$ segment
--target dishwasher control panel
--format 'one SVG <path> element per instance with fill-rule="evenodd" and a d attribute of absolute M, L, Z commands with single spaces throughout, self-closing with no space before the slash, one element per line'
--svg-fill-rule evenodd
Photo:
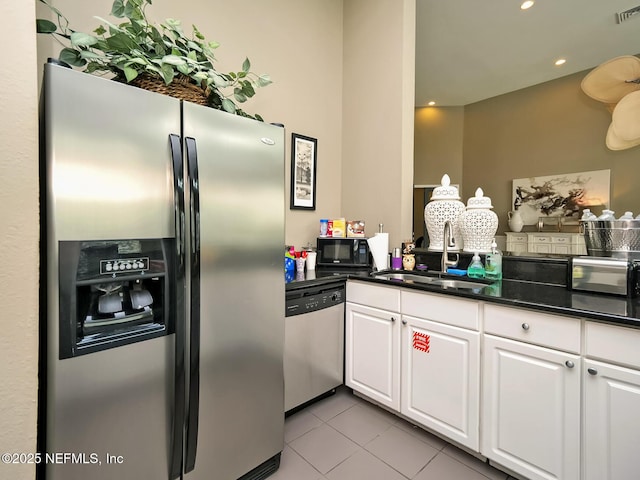
<path fill-rule="evenodd" d="M 330 288 L 317 288 L 303 289 L 297 292 L 288 292 L 285 304 L 286 308 L 285 316 L 287 317 L 311 312 L 331 307 L 345 302 L 345 291 L 344 286 Z"/>

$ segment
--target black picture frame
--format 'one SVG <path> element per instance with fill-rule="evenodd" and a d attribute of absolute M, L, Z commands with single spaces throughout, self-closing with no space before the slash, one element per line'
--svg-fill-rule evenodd
<path fill-rule="evenodd" d="M 316 206 L 316 180 L 317 158 L 317 139 L 296 133 L 292 133 L 291 140 L 291 184 L 290 209 L 315 210 Z"/>

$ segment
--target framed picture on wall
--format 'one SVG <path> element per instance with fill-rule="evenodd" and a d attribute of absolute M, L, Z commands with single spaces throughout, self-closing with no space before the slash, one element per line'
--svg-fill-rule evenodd
<path fill-rule="evenodd" d="M 294 133 L 292 133 L 291 152 L 291 186 L 290 209 L 302 209 L 315 210 L 316 196 L 316 173 L 317 151 L 317 139 Z"/>
<path fill-rule="evenodd" d="M 609 208 L 610 196 L 610 170 L 603 170 L 516 179 L 512 181 L 513 210 L 519 210 L 525 225 L 534 225 L 539 223 L 543 217 L 578 217 L 584 208 L 589 208 L 598 215 L 605 208 Z"/>

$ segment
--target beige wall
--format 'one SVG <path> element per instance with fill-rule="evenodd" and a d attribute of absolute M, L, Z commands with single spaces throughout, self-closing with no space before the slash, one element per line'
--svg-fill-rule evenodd
<path fill-rule="evenodd" d="M 34 0 L 24 0 L 17 2 L 0 2 L 0 17 L 5 21 L 0 33 L 0 43 L 4 45 L 2 74 L 0 78 L 0 104 L 2 112 L 0 119 L 0 141 L 2 148 L 0 159 L 0 223 L 3 227 L 0 242 L 0 316 L 2 327 L 0 342 L 0 452 L 35 452 L 36 447 L 38 279 L 38 173 L 37 98 L 34 22 Z M 34 478 L 34 465 L 7 465 L 0 462 L 0 478 L 20 480 Z"/>
<path fill-rule="evenodd" d="M 603 105 L 587 97 L 580 89 L 580 82 L 587 72 L 582 72 L 556 80 L 496 97 L 464 107 L 462 195 L 464 202 L 473 195 L 477 187 L 482 187 L 486 195 L 490 196 L 500 221 L 498 233 L 508 230 L 507 213 L 511 209 L 512 179 L 606 169 L 611 169 L 612 208 L 621 215 L 626 209 L 640 214 L 640 169 L 637 162 L 640 158 L 640 147 L 622 151 L 609 151 L 605 145 L 605 138 L 611 117 Z M 432 161 L 440 162 L 425 155 L 419 169 L 430 169 Z M 436 169 L 441 163 L 435 163 Z"/>
<path fill-rule="evenodd" d="M 411 235 L 413 164 L 413 116 L 415 36 L 415 0 L 318 0 L 299 2 L 292 0 L 272 0 L 268 2 L 184 0 L 176 13 L 175 3 L 155 2 L 148 10 L 149 19 L 160 21 L 167 17 L 179 17 L 185 29 L 194 22 L 207 37 L 222 43 L 218 53 L 219 69 L 238 69 L 246 55 L 251 59 L 253 71 L 270 73 L 274 84 L 262 90 L 247 105 L 246 111 L 259 112 L 267 120 L 286 124 L 288 139 L 293 132 L 318 138 L 316 211 L 289 210 L 289 192 L 287 192 L 286 243 L 300 247 L 316 240 L 320 218 L 342 217 L 365 220 L 368 234 L 375 233 L 378 223 L 384 223 L 394 242 L 398 243 Z M 90 31 L 98 24 L 93 15 L 110 11 L 111 0 L 80 2 L 76 0 L 51 0 L 78 30 Z M 53 53 L 52 42 L 40 39 L 40 62 Z M 288 140 L 286 175 L 288 186 L 290 177 L 290 140 Z M 367 189 L 359 188 L 363 171 L 369 172 L 365 175 Z M 384 197 L 380 196 L 378 188 L 384 188 Z"/>
<path fill-rule="evenodd" d="M 462 183 L 463 159 L 464 107 L 423 107 L 415 109 L 415 145 L 414 168 L 414 185 L 439 185 L 444 174 L 448 174 L 454 184 Z"/>
<path fill-rule="evenodd" d="M 300 247 L 316 240 L 320 218 L 341 216 L 342 110 L 342 82 L 343 0 L 271 0 L 264 2 L 249 0 L 184 0 L 180 2 L 156 1 L 146 10 L 149 19 L 158 23 L 169 17 L 180 19 L 186 32 L 194 23 L 209 40 L 214 40 L 222 44 L 217 51 L 218 69 L 222 71 L 239 70 L 245 57 L 251 59 L 253 72 L 270 74 L 274 83 L 258 92 L 246 105 L 245 111 L 261 113 L 265 121 L 283 123 L 287 131 L 286 184 L 290 183 L 290 139 L 293 132 L 318 139 L 317 187 L 316 211 L 289 210 L 289 190 L 286 199 L 286 243 Z M 107 17 L 113 0 L 96 0 L 89 2 L 74 0 L 51 0 L 69 19 L 73 27 L 89 32 L 99 24 L 94 15 Z M 51 56 L 52 43 L 40 40 L 40 62 Z"/>
<path fill-rule="evenodd" d="M 367 235 L 374 235 L 380 222 L 390 235 L 390 247 L 399 246 L 403 240 L 410 239 L 412 231 L 413 129 L 415 34 L 415 0 L 381 0 L 374 2 L 367 0 L 345 0 L 344 19 L 344 71 L 342 201 L 343 215 L 349 219 L 365 220 Z"/>

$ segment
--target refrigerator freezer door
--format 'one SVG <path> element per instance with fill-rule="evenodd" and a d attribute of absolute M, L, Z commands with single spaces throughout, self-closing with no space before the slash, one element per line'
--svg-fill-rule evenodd
<path fill-rule="evenodd" d="M 48 64 L 44 69 L 52 74 L 45 79 L 45 135 L 48 176 L 48 198 L 52 199 L 47 212 L 47 222 L 58 240 L 88 240 L 142 238 L 167 238 L 174 237 L 173 180 L 169 134 L 180 134 L 179 100 L 83 73 Z"/>
<path fill-rule="evenodd" d="M 43 199 L 46 209 L 46 267 L 47 308 L 45 317 L 47 338 L 46 375 L 46 451 L 51 454 L 65 452 L 74 456 L 57 458 L 45 465 L 47 479 L 138 480 L 142 478 L 168 478 L 172 428 L 175 335 L 169 335 L 73 358 L 59 359 L 59 323 L 74 320 L 59 317 L 59 270 L 70 266 L 59 265 L 58 248 L 60 241 L 142 238 L 173 238 L 175 234 L 173 180 L 169 133 L 180 133 L 180 108 L 177 100 L 62 67 L 47 65 L 45 69 L 43 116 L 44 165 L 46 169 L 46 184 Z"/>
<path fill-rule="evenodd" d="M 199 325 L 190 325 L 200 331 L 199 344 L 190 344 L 191 364 L 191 387 L 198 385 L 199 394 L 190 390 L 188 417 L 199 417 L 197 432 L 192 424 L 187 432 L 186 478 L 190 480 L 216 478 L 238 478 L 282 451 L 284 410 L 283 385 L 284 285 L 282 269 L 282 250 L 284 243 L 284 129 L 185 102 L 183 106 L 184 136 L 188 146 L 192 141 L 197 153 L 199 212 L 194 213 L 199 229 L 200 304 Z"/>

